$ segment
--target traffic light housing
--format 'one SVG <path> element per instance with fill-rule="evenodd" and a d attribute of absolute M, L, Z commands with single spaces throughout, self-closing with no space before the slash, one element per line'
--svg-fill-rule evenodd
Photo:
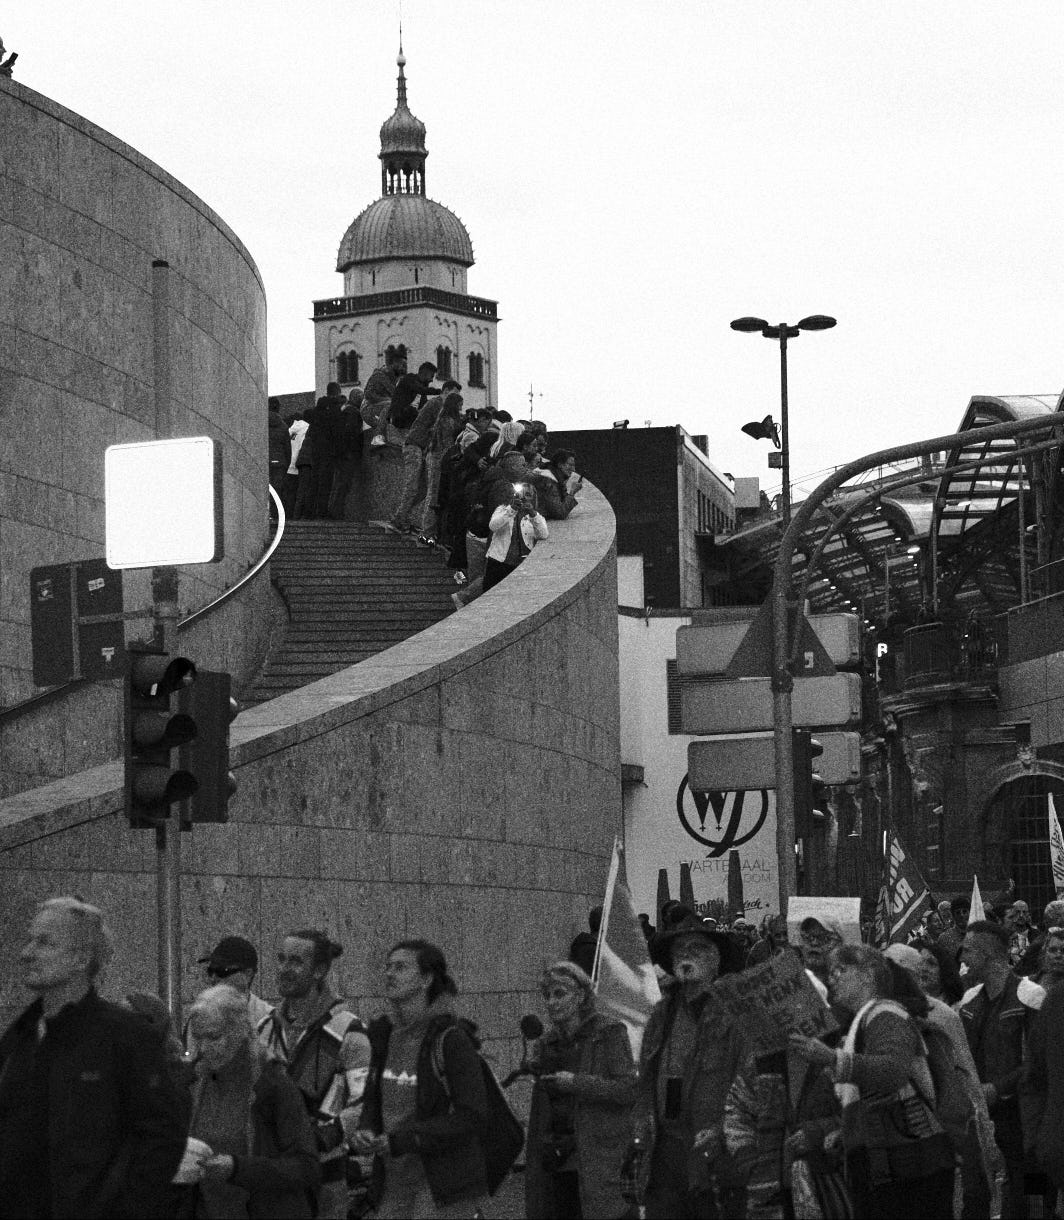
<path fill-rule="evenodd" d="M 200 670 L 194 683 L 182 691 L 179 702 L 180 710 L 191 718 L 196 727 L 196 735 L 180 748 L 181 767 L 194 777 L 197 787 L 191 797 L 188 815 L 190 822 L 208 822 L 223 823 L 228 820 L 227 804 L 237 788 L 237 782 L 229 768 L 229 727 L 240 709 L 231 695 L 231 674 Z"/>
<path fill-rule="evenodd" d="M 796 839 L 809 839 L 817 823 L 822 823 L 824 819 L 828 792 L 827 787 L 814 772 L 815 761 L 823 752 L 823 745 L 804 729 L 792 729 L 792 742 L 794 789 L 794 823 Z"/>
<path fill-rule="evenodd" d="M 192 795 L 196 789 L 196 778 L 186 770 L 171 767 L 171 751 L 193 739 L 196 733 L 196 722 L 182 711 L 174 713 L 171 707 L 172 695 L 195 681 L 196 667 L 188 658 L 170 656 L 162 651 L 129 649 L 128 670 L 124 685 L 124 806 L 126 815 L 132 827 L 141 829 L 158 828 L 169 815 L 171 805 Z"/>

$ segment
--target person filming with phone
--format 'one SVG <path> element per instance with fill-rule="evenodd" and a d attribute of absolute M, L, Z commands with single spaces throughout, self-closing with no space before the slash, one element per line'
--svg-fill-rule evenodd
<path fill-rule="evenodd" d="M 486 558 L 483 587 L 485 591 L 495 586 L 520 565 L 538 541 L 546 540 L 549 535 L 547 523 L 538 510 L 535 490 L 528 482 L 514 484 L 512 497 L 494 510 L 489 522 L 491 537 Z"/>

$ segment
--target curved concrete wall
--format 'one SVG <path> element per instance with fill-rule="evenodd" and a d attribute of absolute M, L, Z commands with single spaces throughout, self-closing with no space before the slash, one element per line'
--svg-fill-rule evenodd
<path fill-rule="evenodd" d="M 15 82 L 0 77 L 0 436 L 0 706 L 9 706 L 35 693 L 31 671 L 29 572 L 35 566 L 103 555 L 103 456 L 106 445 L 156 436 L 153 357 L 152 260 L 170 262 L 173 417 L 177 435 L 210 435 L 223 443 L 226 549 L 224 562 L 182 569 L 181 607 L 192 611 L 234 583 L 262 553 L 266 529 L 265 297 L 259 273 L 243 245 L 216 215 L 177 181 L 110 134 Z M 115 755 L 119 742 L 117 695 L 102 701 L 97 689 L 0 730 L 0 796 Z M 268 626 L 268 581 L 263 581 L 208 631 L 200 664 L 230 667 L 238 677 L 258 667 Z M 126 609 L 150 603 L 147 573 L 126 573 Z M 128 638 L 144 636 L 147 622 L 133 620 Z"/>
<path fill-rule="evenodd" d="M 263 993 L 274 995 L 273 944 L 286 929 L 322 925 L 347 947 L 337 969 L 337 987 L 372 1012 L 380 1005 L 382 953 L 397 939 L 418 934 L 440 942 L 453 964 L 471 1013 L 491 1039 L 513 1038 L 521 1013 L 537 1006 L 536 987 L 541 966 L 564 953 L 604 888 L 612 841 L 621 826 L 615 522 L 606 500 L 588 485 L 575 516 L 558 523 L 517 572 L 462 612 L 363 663 L 244 713 L 233 724 L 233 765 L 240 783 L 227 826 L 197 826 L 186 842 L 184 963 L 193 963 L 224 932 L 246 933 L 261 948 Z M 13 930 L 23 926 L 40 897 L 75 889 L 105 905 L 116 926 L 119 948 L 111 989 L 155 987 L 153 835 L 128 830 L 120 813 L 120 767 L 114 764 L 0 802 L 0 918 Z M 15 931 L 0 951 L 0 999 L 8 1010 L 18 1002 L 11 957 Z M 190 996 L 201 982 L 196 966 L 185 966 L 184 993 Z"/>

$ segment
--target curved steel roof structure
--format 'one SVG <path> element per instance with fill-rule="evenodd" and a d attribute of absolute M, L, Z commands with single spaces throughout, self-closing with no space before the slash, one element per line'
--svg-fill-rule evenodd
<path fill-rule="evenodd" d="M 868 621 L 900 618 L 912 622 L 931 612 L 947 618 L 997 614 L 1030 597 L 1032 572 L 1055 557 L 1054 538 L 1060 466 L 1064 395 L 973 396 L 957 430 L 964 433 L 991 424 L 1045 416 L 1047 428 L 1022 438 L 964 443 L 932 460 L 884 468 L 836 493 L 817 513 L 795 552 L 795 582 L 805 588 L 813 611 L 854 610 Z M 771 565 L 775 561 L 782 522 L 774 516 L 719 541 L 739 552 L 745 564 Z"/>

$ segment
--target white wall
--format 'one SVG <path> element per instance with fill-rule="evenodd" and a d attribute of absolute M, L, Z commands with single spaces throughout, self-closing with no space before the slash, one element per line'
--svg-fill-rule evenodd
<path fill-rule="evenodd" d="M 727 898 L 728 850 L 716 856 L 713 847 L 699 841 L 683 826 L 677 806 L 677 792 L 687 773 L 687 746 L 694 737 L 668 734 L 666 661 L 675 657 L 676 628 L 690 623 L 690 617 L 654 615 L 648 618 L 619 616 L 621 699 L 621 762 L 644 767 L 644 786 L 625 784 L 623 799 L 627 872 L 637 910 L 654 914 L 659 868 L 668 868 L 671 896 L 678 897 L 680 863 L 690 863 L 695 902 Z M 766 816 L 756 835 L 737 848 L 742 866 L 745 905 L 752 919 L 778 910 L 778 870 L 776 861 L 774 792 L 743 794 L 737 835 L 742 836 L 755 825 L 763 800 L 768 803 Z M 717 844 L 721 838 L 713 808 L 707 811 L 703 830 L 692 796 L 685 792 L 683 806 L 687 820 L 696 833 Z M 738 794 L 725 795 L 721 827 L 726 828 Z"/>

